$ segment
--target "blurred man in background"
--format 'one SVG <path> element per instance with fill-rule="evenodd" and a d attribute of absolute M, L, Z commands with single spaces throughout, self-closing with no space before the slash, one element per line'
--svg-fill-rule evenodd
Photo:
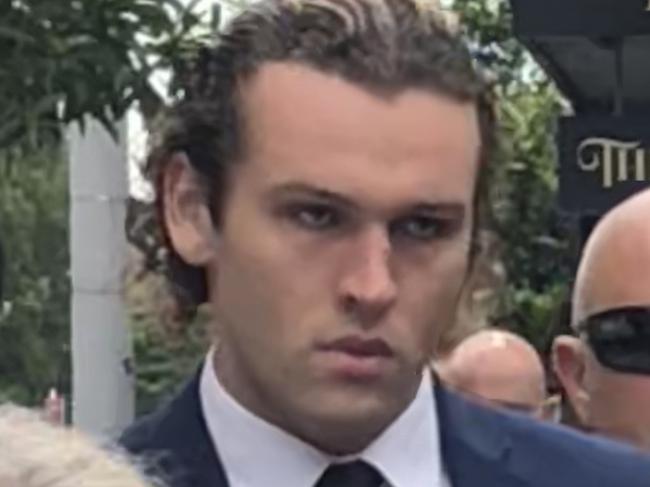
<path fill-rule="evenodd" d="M 627 200 L 607 214 L 598 224 L 587 243 L 577 274 L 572 307 L 573 327 L 577 337 L 563 336 L 556 338 L 553 348 L 554 368 L 576 413 L 586 429 L 627 441 L 642 448 L 650 450 L 650 192 L 645 191 Z"/>
<path fill-rule="evenodd" d="M 516 334 L 504 330 L 488 329 L 477 332 L 462 342 L 446 357 L 436 364 L 436 368 L 444 382 L 452 388 L 480 402 L 527 413 L 540 418 L 547 417 L 546 402 L 546 384 L 544 367 L 538 353 L 530 344 Z"/>

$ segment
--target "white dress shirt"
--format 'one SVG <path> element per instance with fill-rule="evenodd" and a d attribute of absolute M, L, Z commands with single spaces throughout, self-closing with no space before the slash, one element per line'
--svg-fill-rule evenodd
<path fill-rule="evenodd" d="M 425 373 L 415 398 L 409 406 L 383 433 L 360 454 L 344 458 L 329 456 L 253 414 L 237 402 L 221 385 L 214 370 L 211 352 L 203 365 L 200 383 L 200 401 L 210 436 L 222 462 L 230 487 L 312 487 L 330 464 L 355 459 L 363 459 L 381 472 L 390 487 L 451 487 L 443 468 L 439 442 L 438 419 L 436 413 L 432 379 L 429 373 Z"/>

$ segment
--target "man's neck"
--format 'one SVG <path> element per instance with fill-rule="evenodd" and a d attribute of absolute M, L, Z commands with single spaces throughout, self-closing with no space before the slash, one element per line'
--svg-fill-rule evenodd
<path fill-rule="evenodd" d="M 239 384 L 255 384 L 254 380 L 248 380 L 245 368 L 236 366 L 225 351 L 217 349 L 213 355 L 212 366 L 216 377 L 224 390 L 237 403 L 251 414 L 308 444 L 325 454 L 338 457 L 343 456 L 353 456 L 361 452 L 380 436 L 385 429 L 411 404 L 417 393 L 420 381 L 406 394 L 398 394 L 405 399 L 395 403 L 392 408 L 383 411 L 381 416 L 362 415 L 354 418 L 310 416 L 292 410 L 283 404 L 279 404 L 260 388 L 239 386 Z"/>

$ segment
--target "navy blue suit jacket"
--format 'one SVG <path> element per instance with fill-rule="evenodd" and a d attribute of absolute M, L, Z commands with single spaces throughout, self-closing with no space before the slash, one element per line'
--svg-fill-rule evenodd
<path fill-rule="evenodd" d="M 506 413 L 478 406 L 440 387 L 436 387 L 436 401 L 440 428 L 442 457 L 453 487 L 650 487 L 650 459 L 630 448 L 605 440 L 586 436 L 563 427 L 544 424 L 521 415 Z M 201 409 L 199 397 L 198 375 L 185 386 L 180 394 L 164 407 L 138 421 L 123 434 L 120 442 L 129 452 L 142 457 L 149 472 L 167 482 L 170 487 L 229 487 L 222 465 L 210 439 Z"/>

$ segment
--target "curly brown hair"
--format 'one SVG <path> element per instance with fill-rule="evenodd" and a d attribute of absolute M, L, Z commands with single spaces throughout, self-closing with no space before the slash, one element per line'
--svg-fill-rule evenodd
<path fill-rule="evenodd" d="M 481 126 L 483 147 L 482 162 L 486 162 L 493 144 L 495 127 L 489 87 L 475 64 L 463 39 L 449 24 L 434 2 L 421 0 L 263 0 L 248 8 L 208 45 L 202 47 L 189 67 L 182 75 L 182 95 L 170 112 L 160 139 L 147 159 L 147 175 L 154 183 L 157 195 L 156 204 L 163 244 L 166 248 L 164 267 L 180 306 L 191 311 L 207 299 L 206 275 L 203 269 L 188 265 L 172 248 L 164 226 L 161 188 L 165 169 L 173 154 L 184 153 L 203 183 L 215 226 L 219 225 L 229 166 L 241 160 L 245 145 L 242 137 L 241 84 L 254 75 L 261 65 L 268 62 L 296 62 L 342 78 L 383 96 L 391 96 L 411 87 L 443 94 L 459 101 L 476 103 Z M 481 163 L 475 198 L 475 213 L 482 208 L 489 164 Z"/>

